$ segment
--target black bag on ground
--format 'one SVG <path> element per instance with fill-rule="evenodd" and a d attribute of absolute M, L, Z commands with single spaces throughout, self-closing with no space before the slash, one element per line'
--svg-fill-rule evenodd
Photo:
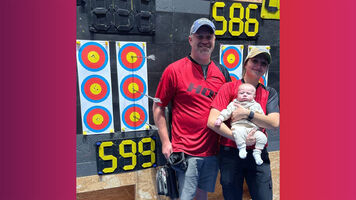
<path fill-rule="evenodd" d="M 157 170 L 156 177 L 157 191 L 159 195 L 164 195 L 169 197 L 173 199 L 179 197 L 178 189 L 177 185 L 177 181 L 174 169 L 172 169 L 168 163 L 167 164 Z"/>

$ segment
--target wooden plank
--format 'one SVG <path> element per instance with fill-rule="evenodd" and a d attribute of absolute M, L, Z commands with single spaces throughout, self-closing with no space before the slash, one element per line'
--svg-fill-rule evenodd
<path fill-rule="evenodd" d="M 81 193 L 77 193 L 77 200 L 96 200 L 100 199 L 101 200 L 119 200 L 117 199 L 124 200 L 135 200 L 135 185 L 131 185 L 127 186 L 122 186 L 122 187 L 106 189 L 88 192 Z"/>

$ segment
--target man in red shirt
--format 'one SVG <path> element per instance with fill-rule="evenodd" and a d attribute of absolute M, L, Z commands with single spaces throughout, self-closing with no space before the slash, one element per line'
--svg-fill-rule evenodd
<path fill-rule="evenodd" d="M 176 170 L 179 184 L 179 190 L 180 200 L 192 200 L 195 196 L 198 200 L 203 199 L 207 199 L 207 192 L 214 192 L 218 168 L 218 160 L 216 156 L 218 148 L 218 135 L 206 126 L 210 110 L 210 105 L 212 101 L 219 89 L 226 81 L 224 74 L 228 73 L 224 67 L 222 72 L 217 65 L 211 61 L 211 54 L 215 45 L 215 26 L 211 21 L 205 18 L 202 18 L 195 21 L 191 28 L 189 39 L 189 43 L 191 47 L 191 54 L 171 64 L 164 71 L 157 89 L 155 97 L 160 99 L 162 103 L 154 103 L 153 108 L 153 114 L 155 123 L 158 128 L 158 132 L 162 143 L 162 152 L 166 159 L 174 152 L 184 152 L 189 167 L 184 171 Z M 164 113 L 164 109 L 170 101 L 172 104 L 172 142 L 170 142 Z"/>

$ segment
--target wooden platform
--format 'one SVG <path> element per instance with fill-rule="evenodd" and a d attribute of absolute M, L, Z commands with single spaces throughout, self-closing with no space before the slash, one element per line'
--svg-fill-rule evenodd
<path fill-rule="evenodd" d="M 127 186 L 124 186 L 116 188 L 106 189 L 94 191 L 89 192 L 77 193 L 77 200 L 99 200 L 97 199 L 104 200 L 130 200 L 135 200 L 135 185 L 131 185 Z"/>
<path fill-rule="evenodd" d="M 166 197 L 157 195 L 155 182 L 156 168 L 149 168 L 151 169 L 142 170 L 134 172 L 111 175 L 99 176 L 95 175 L 91 176 L 77 178 L 77 185 L 76 189 L 77 193 L 77 200 L 94 200 L 98 199 L 105 200 L 118 200 L 116 199 L 125 200 L 169 200 Z M 280 200 L 279 183 L 280 174 L 279 169 L 279 151 L 275 151 L 273 152 L 269 152 L 271 162 L 271 166 L 273 183 L 273 200 Z M 221 184 L 219 182 L 219 178 L 218 176 L 215 192 L 208 194 L 208 200 L 223 200 Z M 247 200 L 251 199 L 246 184 L 244 186 L 244 194 L 243 199 Z"/>

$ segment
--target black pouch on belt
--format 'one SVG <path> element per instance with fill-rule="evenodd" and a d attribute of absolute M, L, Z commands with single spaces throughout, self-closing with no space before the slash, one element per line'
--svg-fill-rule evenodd
<path fill-rule="evenodd" d="M 171 167 L 177 171 L 185 172 L 188 166 L 188 163 L 187 163 L 185 154 L 182 152 L 173 152 L 170 156 L 168 160 L 168 162 L 171 166 Z"/>

